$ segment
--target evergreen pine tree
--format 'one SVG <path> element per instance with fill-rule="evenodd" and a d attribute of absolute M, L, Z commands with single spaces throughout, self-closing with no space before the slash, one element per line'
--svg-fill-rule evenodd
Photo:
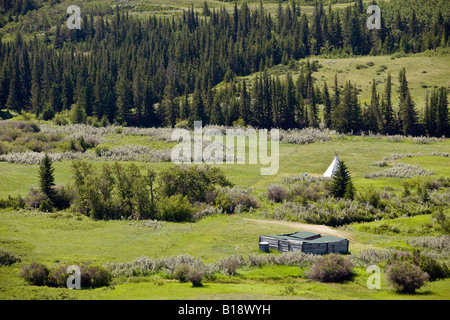
<path fill-rule="evenodd" d="M 327 85 L 325 81 L 323 92 L 323 102 L 324 108 L 323 113 L 324 123 L 327 128 L 331 128 L 332 114 L 332 104 L 330 96 Z"/>
<path fill-rule="evenodd" d="M 87 122 L 86 121 L 87 116 L 85 111 L 84 108 L 77 104 L 74 104 L 71 111 L 70 117 L 71 123 L 75 124 L 79 124 Z"/>
<path fill-rule="evenodd" d="M 7 107 L 15 111 L 19 112 L 21 108 L 21 83 L 20 79 L 19 60 L 17 56 L 14 60 L 14 64 L 12 72 L 11 81 L 10 79 L 9 93 L 8 98 L 6 103 Z"/>
<path fill-rule="evenodd" d="M 394 121 L 394 117 L 391 98 L 392 84 L 391 76 L 392 75 L 388 74 L 384 94 L 382 101 L 382 109 L 381 114 L 382 112 L 383 121 L 385 129 L 385 133 L 391 134 L 394 133 L 395 122 Z"/>
<path fill-rule="evenodd" d="M 406 78 L 406 72 L 404 67 L 399 73 L 399 99 L 400 103 L 399 108 L 399 128 L 404 135 L 415 135 L 417 132 L 417 115 L 415 109 L 414 104 L 411 97 Z"/>
<path fill-rule="evenodd" d="M 339 198 L 348 198 L 353 199 L 354 191 L 352 181 L 346 165 L 344 161 L 340 161 L 334 174 L 332 178 L 331 185 L 331 192 L 334 197 Z"/>
<path fill-rule="evenodd" d="M 411 97 L 409 90 L 408 90 L 405 98 L 400 106 L 400 112 L 399 117 L 400 115 L 401 123 L 402 127 L 401 128 L 404 135 L 417 135 L 417 116 L 414 104 Z"/>
<path fill-rule="evenodd" d="M 250 116 L 251 108 L 251 99 L 247 90 L 246 81 L 242 81 L 241 95 L 240 100 L 240 114 L 245 123 L 247 124 L 250 122 L 251 114 Z"/>
<path fill-rule="evenodd" d="M 133 104 L 133 96 L 132 87 L 130 82 L 127 76 L 127 71 L 120 73 L 117 83 L 116 87 L 117 101 L 117 119 L 120 123 L 125 124 L 131 121 L 131 111 Z"/>
<path fill-rule="evenodd" d="M 437 122 L 436 131 L 436 136 L 440 137 L 443 136 L 450 137 L 450 127 L 448 114 L 449 114 L 447 94 L 447 90 L 444 86 L 438 89 L 438 100 L 436 116 L 436 124 Z"/>
<path fill-rule="evenodd" d="M 191 112 L 190 121 L 193 125 L 194 121 L 201 121 L 205 124 L 206 117 L 205 116 L 205 110 L 204 106 L 203 99 L 200 89 L 200 85 L 199 81 L 197 81 L 194 92 L 192 98 Z"/>
<path fill-rule="evenodd" d="M 40 165 L 39 170 L 39 178 L 40 188 L 43 193 L 52 201 L 54 201 L 56 193 L 54 187 L 55 186 L 54 179 L 54 169 L 50 158 L 47 153 L 46 153 Z"/>

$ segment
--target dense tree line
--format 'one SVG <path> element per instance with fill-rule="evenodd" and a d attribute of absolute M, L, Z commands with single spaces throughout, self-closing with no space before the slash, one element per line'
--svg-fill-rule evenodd
<path fill-rule="evenodd" d="M 283 81 L 264 72 L 267 68 L 281 63 L 285 64 L 316 54 L 352 55 L 385 54 L 398 51 L 416 52 L 448 45 L 449 27 L 448 12 L 437 10 L 430 16 L 402 9 L 403 0 L 380 4 L 388 11 L 381 30 L 371 31 L 366 28 L 367 15 L 361 0 L 341 10 L 324 7 L 322 1 L 316 1 L 313 13 L 309 18 L 294 0 L 287 5 L 279 5 L 275 18 L 261 5 L 253 11 L 245 4 L 232 10 L 203 8 L 203 14 L 191 8 L 183 12 L 181 17 L 150 17 L 140 21 L 117 7 L 114 15 L 107 15 L 100 11 L 83 15 L 82 29 L 70 30 L 58 22 L 55 30 L 46 32 L 43 39 L 35 37 L 28 41 L 18 32 L 13 42 L 0 43 L 0 109 L 7 108 L 15 111 L 30 110 L 43 119 L 52 119 L 56 113 L 76 108 L 74 118 L 93 117 L 135 126 L 174 126 L 179 120 L 202 120 L 206 123 L 231 124 L 241 118 L 245 123 L 260 127 L 277 126 L 287 128 L 319 125 L 319 105 L 324 104 L 323 120 L 326 126 L 345 132 L 369 129 L 377 132 L 418 134 L 421 130 L 415 126 L 419 122 L 407 87 L 402 94 L 399 114 L 395 114 L 387 91 L 379 102 L 376 92 L 368 109 L 362 110 L 358 103 L 356 88 L 348 82 L 341 93 L 336 82 L 333 95 L 325 84 L 321 91 L 311 76 L 314 67 L 306 66 L 296 84 L 288 73 Z M 431 99 L 426 121 L 445 121 L 440 118 L 447 106 L 445 92 L 440 92 L 438 99 Z M 252 83 L 234 82 L 235 76 L 243 76 L 261 71 Z M 443 8 L 442 0 L 429 0 L 422 8 L 430 13 L 426 6 L 435 3 L 435 8 Z M 425 132 L 431 135 L 442 133 L 428 128 Z M 223 81 L 225 85 L 217 89 L 216 85 Z"/>

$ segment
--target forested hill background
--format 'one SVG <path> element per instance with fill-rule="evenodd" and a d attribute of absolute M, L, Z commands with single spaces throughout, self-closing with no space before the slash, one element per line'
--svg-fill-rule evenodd
<path fill-rule="evenodd" d="M 315 56 L 339 58 L 370 55 L 411 54 L 432 50 L 448 54 L 450 43 L 450 7 L 447 0 L 408 1 L 398 0 L 377 3 L 383 12 L 381 30 L 369 30 L 366 25 L 368 5 L 377 2 L 349 1 L 332 1 L 328 4 L 321 1 L 246 2 L 194 1 L 193 7 L 186 1 L 114 1 L 102 0 L 80 1 L 83 28 L 71 30 L 66 27 L 66 8 L 75 1 L 1 0 L 0 33 L 0 103 L 1 115 L 6 119 L 10 113 L 31 112 L 43 120 L 60 119 L 70 110 L 73 123 L 96 119 L 103 123 L 114 122 L 136 126 L 173 126 L 181 122 L 191 123 L 195 120 L 221 125 L 243 124 L 266 128 L 274 127 L 295 128 L 324 125 L 342 132 L 368 131 L 393 134 L 449 136 L 447 87 L 433 88 L 427 95 L 425 108 L 420 113 L 408 89 L 407 70 L 389 76 L 384 87 L 373 85 L 370 105 L 362 107 L 358 100 L 358 92 L 354 83 L 318 82 L 312 75 L 320 66 L 314 61 L 298 64 L 298 60 Z M 268 74 L 267 70 L 279 64 L 300 69 L 300 75 L 294 80 L 288 71 L 283 79 Z M 392 77 L 399 85 L 399 90 L 392 91 Z M 399 95 L 399 105 L 393 105 L 392 95 Z M 245 77 L 257 73 L 252 79 Z"/>

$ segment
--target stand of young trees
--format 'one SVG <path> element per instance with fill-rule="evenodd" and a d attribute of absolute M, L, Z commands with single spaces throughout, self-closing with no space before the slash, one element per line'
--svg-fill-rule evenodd
<path fill-rule="evenodd" d="M 275 19 L 262 5 L 252 11 L 245 3 L 233 10 L 203 8 L 203 15 L 192 8 L 183 12 L 181 17 L 151 17 L 141 20 L 132 17 L 118 7 L 113 15 L 106 15 L 99 11 L 83 14 L 82 30 L 70 30 L 58 23 L 55 30 L 47 31 L 43 39 L 33 38 L 27 42 L 19 32 L 14 41 L 0 44 L 0 110 L 5 108 L 19 112 L 23 110 L 31 111 L 43 119 L 52 119 L 56 113 L 77 107 L 75 114 L 102 119 L 135 126 L 174 126 L 179 120 L 202 120 L 206 123 L 231 124 L 240 118 L 253 126 L 293 128 L 319 125 L 322 119 L 318 119 L 318 105 L 325 104 L 324 120 L 326 126 L 345 132 L 369 129 L 377 132 L 417 134 L 422 130 L 409 124 L 418 122 L 408 90 L 404 91 L 399 115 L 395 115 L 387 91 L 380 102 L 376 93 L 368 110 L 362 110 L 358 104 L 355 87 L 348 82 L 341 93 L 336 83 L 333 96 L 325 84 L 322 90 L 312 82 L 311 67 L 306 67 L 296 84 L 288 73 L 285 82 L 269 76 L 263 71 L 268 67 L 322 53 L 345 55 L 387 54 L 398 51 L 417 52 L 449 45 L 449 13 L 444 0 L 430 0 L 424 4 L 417 2 L 412 10 L 403 9 L 404 0 L 398 0 L 380 4 L 387 13 L 380 30 L 371 31 L 366 28 L 367 14 L 361 0 L 343 9 L 324 8 L 322 1 L 316 1 L 313 13 L 309 18 L 294 0 L 285 6 L 279 5 Z M 425 132 L 431 135 L 440 135 L 448 124 L 442 117 L 446 107 L 446 91 L 438 91 L 430 101 Z M 236 76 L 244 76 L 258 71 L 263 72 L 252 84 L 229 82 Z M 3 11 L 14 14 L 11 2 L 4 0 Z M 217 90 L 212 88 L 224 80 L 226 88 Z M 442 129 L 433 129 L 433 122 L 443 122 Z M 417 15 L 417 9 L 422 9 L 425 14 Z M 363 112 L 368 112 L 368 117 L 362 117 Z M 430 12 L 430 4 L 435 6 Z"/>

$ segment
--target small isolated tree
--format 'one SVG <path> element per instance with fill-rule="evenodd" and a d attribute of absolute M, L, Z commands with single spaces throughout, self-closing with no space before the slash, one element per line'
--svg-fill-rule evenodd
<path fill-rule="evenodd" d="M 39 170 L 39 176 L 40 188 L 43 193 L 52 201 L 55 199 L 55 195 L 56 193 L 54 187 L 55 186 L 54 179 L 54 168 L 52 167 L 52 163 L 50 157 L 46 153 L 40 165 Z"/>
<path fill-rule="evenodd" d="M 410 294 L 415 293 L 415 290 L 423 286 L 429 277 L 427 273 L 422 271 L 419 266 L 407 261 L 399 261 L 394 263 L 387 269 L 388 279 L 389 281 L 394 287 L 397 291 Z"/>
<path fill-rule="evenodd" d="M 354 197 L 354 187 L 351 178 L 344 161 L 340 161 L 336 170 L 332 178 L 331 188 L 331 192 L 334 197 L 338 198 L 342 198 L 353 199 Z"/>

